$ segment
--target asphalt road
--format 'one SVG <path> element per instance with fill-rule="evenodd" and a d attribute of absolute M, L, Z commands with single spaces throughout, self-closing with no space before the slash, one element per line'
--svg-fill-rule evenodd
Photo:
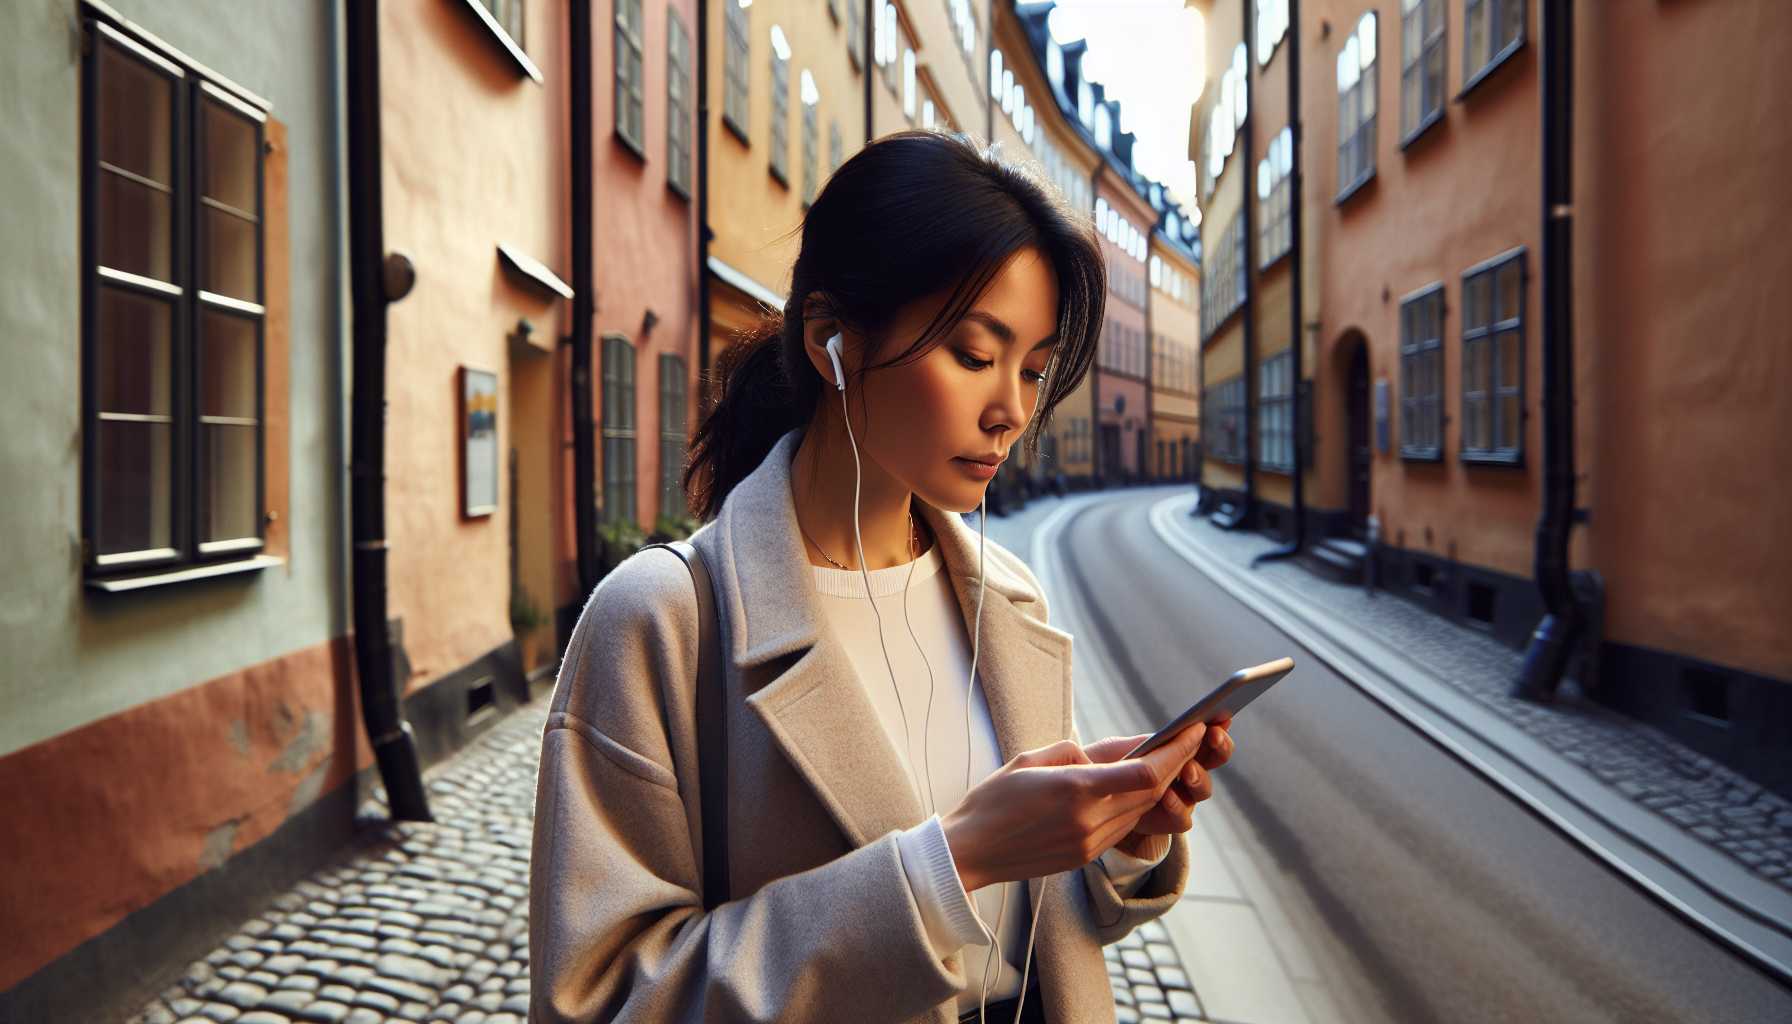
<path fill-rule="evenodd" d="M 1161 722 L 1236 668 L 1291 654 L 1297 670 L 1243 713 L 1233 728 L 1238 752 L 1218 778 L 1289 890 L 1283 894 L 1359 1006 L 1385 1020 L 1472 1022 L 1597 1021 L 1792 1022 L 1792 994 L 1640 892 L 1367 697 L 1162 546 L 1145 518 L 1155 493 L 1094 503 L 1074 514 L 1059 538 L 1084 627 L 1135 689 L 1136 699 Z"/>

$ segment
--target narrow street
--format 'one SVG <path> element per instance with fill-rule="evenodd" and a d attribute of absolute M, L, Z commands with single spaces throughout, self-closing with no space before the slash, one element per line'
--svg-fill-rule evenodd
<path fill-rule="evenodd" d="M 1237 668 L 1290 654 L 1299 665 L 1294 674 L 1246 711 L 1234 727 L 1239 751 L 1217 783 L 1240 814 L 1305 938 L 1341 976 L 1333 981 L 1378 1008 L 1384 1020 L 1760 1021 L 1789 1019 L 1792 995 L 1623 880 L 1357 690 L 1210 581 L 1168 553 L 1146 519 L 1149 508 L 1168 491 L 1152 489 L 1110 494 L 1072 512 L 1057 537 L 1066 578 L 1084 634 L 1131 684 L 1141 709 L 1161 722 Z M 1213 531 L 1206 521 L 1187 520 L 1186 530 Z"/>

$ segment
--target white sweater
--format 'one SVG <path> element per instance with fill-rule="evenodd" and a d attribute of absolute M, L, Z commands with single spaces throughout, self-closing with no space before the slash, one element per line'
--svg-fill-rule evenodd
<path fill-rule="evenodd" d="M 958 805 L 966 791 L 966 759 L 970 761 L 969 783 L 974 786 L 1001 766 L 995 733 L 980 685 L 972 699 L 968 749 L 965 724 L 966 690 L 971 659 L 971 640 L 936 544 L 912 562 L 868 573 L 882 623 L 884 648 L 880 648 L 876 620 L 865 597 L 865 578 L 859 571 L 812 566 L 813 583 L 835 635 L 841 638 L 889 737 L 912 770 L 928 820 L 898 836 L 903 863 L 937 956 L 942 958 L 966 946 L 964 962 L 969 984 L 959 997 L 960 1012 L 979 1006 L 987 960 L 991 961 L 989 1002 L 1018 995 L 1032 914 L 1025 886 L 1017 881 L 983 887 L 971 898 L 961 884 L 939 819 Z M 1143 860 L 1112 848 L 1099 858 L 1121 895 L 1132 895 L 1160 860 Z M 1000 954 L 993 959 L 978 918 L 999 936 Z M 1083 884 L 1077 872 L 1054 876 L 1049 885 Z M 929 708 L 929 664 L 933 683 Z M 904 586 L 909 614 L 904 618 Z"/>

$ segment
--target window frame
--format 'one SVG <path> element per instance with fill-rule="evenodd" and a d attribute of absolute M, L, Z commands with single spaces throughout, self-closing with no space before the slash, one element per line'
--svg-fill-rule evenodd
<path fill-rule="evenodd" d="M 775 47 L 768 46 L 771 62 L 771 79 L 770 94 L 771 112 L 768 168 L 769 174 L 787 188 L 790 187 L 789 168 L 790 73 L 790 58 L 780 58 Z"/>
<path fill-rule="evenodd" d="M 812 204 L 819 190 L 819 122 L 817 104 L 802 100 L 802 121 L 800 142 L 803 177 L 801 195 L 802 206 L 806 209 Z"/>
<path fill-rule="evenodd" d="M 660 515 L 679 519 L 688 515 L 688 506 L 683 488 L 682 473 L 688 444 L 689 378 L 683 358 L 674 353 L 660 353 L 658 358 L 660 410 Z M 668 512 L 669 506 L 677 511 Z"/>
<path fill-rule="evenodd" d="M 1529 0 L 1464 0 L 1463 54 L 1463 83 L 1455 98 L 1460 101 L 1478 86 L 1511 61 L 1513 57 L 1525 47 L 1529 33 Z M 1485 60 L 1477 65 L 1471 65 L 1468 49 L 1471 38 L 1470 23 L 1474 16 L 1470 11 L 1474 6 L 1488 11 L 1496 8 L 1503 13 L 1512 9 L 1517 9 L 1517 35 L 1503 43 L 1497 48 L 1493 48 L 1489 37 L 1489 51 Z"/>
<path fill-rule="evenodd" d="M 1265 358 L 1258 364 L 1257 445 L 1258 464 L 1268 470 L 1290 474 L 1294 472 L 1295 447 L 1293 413 L 1296 389 L 1292 376 L 1292 348 L 1285 348 Z M 1287 458 L 1282 460 L 1279 452 L 1271 453 L 1271 444 L 1285 446 Z"/>
<path fill-rule="evenodd" d="M 545 80 L 540 70 L 526 52 L 524 38 L 526 26 L 526 0 L 503 0 L 504 3 L 514 4 L 517 31 L 512 32 L 511 27 L 500 20 L 500 15 L 489 7 L 492 0 L 464 0 L 465 5 L 480 22 L 491 38 L 514 63 L 519 71 L 539 85 L 545 84 Z"/>
<path fill-rule="evenodd" d="M 1446 352 L 1442 342 L 1447 312 L 1444 283 L 1439 281 L 1410 293 L 1400 300 L 1399 351 L 1400 408 L 1399 429 L 1401 459 L 1411 462 L 1442 462 L 1446 431 L 1449 420 L 1444 404 L 1446 392 L 1445 379 L 1447 375 Z M 1430 302 L 1436 302 L 1436 333 L 1432 338 L 1414 340 L 1410 335 L 1408 310 Z M 1415 366 L 1425 355 L 1435 351 L 1435 391 L 1419 395 L 1411 387 Z M 1413 443 L 1415 412 L 1428 403 L 1434 421 L 1430 425 L 1436 441 L 1430 445 Z"/>
<path fill-rule="evenodd" d="M 283 560 L 267 554 L 267 174 L 268 110 L 264 102 L 150 37 L 88 9 L 79 22 L 87 43 L 79 66 L 80 196 L 78 237 L 80 246 L 81 572 L 87 587 L 118 591 L 263 568 Z M 167 545 L 101 553 L 102 473 L 100 423 L 159 422 L 167 424 Z M 167 413 L 139 413 L 101 409 L 100 306 L 107 292 L 160 304 L 167 311 Z M 168 85 L 167 184 L 102 159 L 102 68 L 108 52 Z M 167 196 L 168 279 L 106 265 L 101 251 L 102 187 L 108 175 Z M 214 426 L 253 427 L 254 482 L 249 497 L 252 534 L 205 540 L 206 499 L 203 467 L 207 421 Z M 250 323 L 253 347 L 253 418 L 208 414 L 202 409 L 207 315 L 225 316 Z M 207 119 L 211 108 L 249 127 L 254 209 L 244 210 L 207 192 Z M 253 298 L 207 289 L 207 212 L 232 215 L 253 226 Z"/>
<path fill-rule="evenodd" d="M 604 332 L 600 357 L 600 389 L 601 409 L 600 436 L 602 472 L 602 514 L 605 522 L 618 522 L 618 509 L 626 508 L 630 523 L 634 522 L 638 499 L 638 422 L 636 400 L 636 349 L 626 336 L 615 332 Z M 613 452 L 625 454 L 624 458 L 612 458 Z M 622 474 L 620 463 L 626 464 L 626 476 Z"/>
<path fill-rule="evenodd" d="M 724 8 L 724 86 L 723 123 L 743 144 L 750 145 L 750 53 L 751 18 L 749 8 L 741 7 L 737 0 L 722 0 Z"/>
<path fill-rule="evenodd" d="M 1212 444 L 1206 448 L 1206 456 L 1225 463 L 1241 465 L 1245 462 L 1250 449 L 1249 427 L 1246 403 L 1246 381 L 1244 375 L 1240 373 L 1209 386 L 1202 398 L 1201 423 L 1213 425 Z"/>
<path fill-rule="evenodd" d="M 670 4 L 666 8 L 667 24 L 667 186 L 687 201 L 691 198 L 692 154 L 692 117 L 689 100 L 695 86 L 690 77 L 692 66 L 692 39 L 675 6 Z"/>
<path fill-rule="evenodd" d="M 1259 163 L 1258 173 L 1259 235 L 1259 270 L 1266 270 L 1291 253 L 1293 244 L 1292 229 L 1292 152 L 1293 142 L 1291 126 L 1285 126 L 1271 141 L 1269 151 Z M 1281 169 L 1285 160 L 1288 170 Z"/>
<path fill-rule="evenodd" d="M 1471 267 L 1462 274 L 1461 362 L 1459 460 L 1463 463 L 1502 466 L 1523 466 L 1527 413 L 1525 404 L 1526 344 L 1525 326 L 1529 281 L 1527 249 L 1521 245 Z M 1516 316 L 1495 319 L 1491 307 L 1484 323 L 1470 327 L 1470 283 L 1484 277 L 1490 279 L 1488 294 L 1491 304 L 1498 301 L 1499 272 L 1515 263 L 1518 280 Z M 1488 446 L 1471 446 L 1467 434 L 1472 418 L 1470 410 L 1469 368 L 1473 365 L 1471 346 L 1492 346 L 1487 364 L 1491 374 L 1480 390 L 1480 400 L 1490 404 Z M 1499 350 L 1501 339 L 1509 337 L 1516 350 L 1516 383 L 1505 382 Z M 1515 398 L 1518 422 L 1513 433 L 1516 443 L 1510 447 L 1499 444 L 1505 424 L 1503 398 Z"/>
<path fill-rule="evenodd" d="M 1354 23 L 1344 48 L 1340 49 L 1337 60 L 1342 61 L 1350 43 L 1358 39 L 1363 18 L 1374 18 L 1375 55 L 1366 67 L 1359 64 L 1356 81 L 1337 97 L 1340 111 L 1337 121 L 1339 133 L 1336 162 L 1340 185 L 1333 205 L 1341 205 L 1375 180 L 1378 169 L 1377 146 L 1380 106 L 1379 99 L 1380 46 L 1379 37 L 1379 13 L 1372 9 L 1363 13 Z M 1346 148 L 1354 145 L 1361 156 L 1361 166 L 1353 178 L 1345 179 Z M 1359 118 L 1346 137 L 1344 109 L 1349 97 L 1356 97 L 1356 114 Z M 1363 106 L 1361 99 L 1365 85 L 1373 98 L 1374 111 L 1365 117 L 1361 113 Z"/>
<path fill-rule="evenodd" d="M 1447 85 L 1448 21 L 1446 0 L 1403 0 L 1402 9 L 1401 98 L 1400 117 L 1401 137 L 1398 148 L 1405 150 L 1444 118 Z M 1426 65 L 1435 52 L 1437 59 L 1437 94 L 1432 105 L 1427 109 L 1424 100 Z M 1408 90 L 1419 88 L 1419 114 L 1412 125 L 1406 124 Z M 1417 22 L 1420 35 L 1416 52 L 1409 61 L 1408 55 Z"/>
<path fill-rule="evenodd" d="M 613 4 L 613 134 L 632 152 L 643 161 L 647 160 L 645 137 L 644 94 L 644 26 L 642 22 L 642 0 L 616 0 Z"/>

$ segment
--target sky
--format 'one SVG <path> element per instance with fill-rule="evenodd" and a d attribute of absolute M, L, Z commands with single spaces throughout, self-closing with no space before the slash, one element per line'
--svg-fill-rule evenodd
<path fill-rule="evenodd" d="M 1165 184 L 1177 198 L 1192 207 L 1195 194 L 1195 166 L 1187 157 L 1189 109 L 1198 97 L 1204 77 L 1201 15 L 1178 0 L 1059 0 L 1047 23 L 1052 35 L 1061 44 L 1087 37 L 1090 48 L 1082 66 L 1090 79 L 1103 84 L 1107 97 L 1122 104 L 1121 129 L 1135 133 L 1134 162 L 1143 175 Z"/>

